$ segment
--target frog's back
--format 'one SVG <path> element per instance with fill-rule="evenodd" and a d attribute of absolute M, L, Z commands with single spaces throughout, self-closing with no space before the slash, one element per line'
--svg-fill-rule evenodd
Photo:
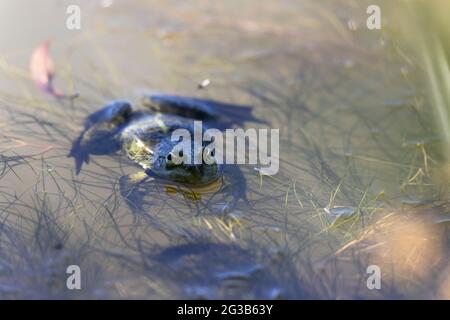
<path fill-rule="evenodd" d="M 123 141 L 130 138 L 138 138 L 145 142 L 151 143 L 154 139 L 158 140 L 171 134 L 172 131 L 179 128 L 185 128 L 192 131 L 193 125 L 193 120 L 180 117 L 174 115 L 156 114 L 147 114 L 137 113 L 121 131 L 121 137 Z"/>
<path fill-rule="evenodd" d="M 75 157 L 76 173 L 79 174 L 83 163 L 88 163 L 90 154 L 101 155 L 112 154 L 122 148 L 133 161 L 146 168 L 150 167 L 152 159 L 160 159 L 170 154 L 177 142 L 171 140 L 173 131 L 179 128 L 187 129 L 192 135 L 195 120 L 206 122 L 207 127 L 202 123 L 202 130 L 212 127 L 221 130 L 236 125 L 242 124 L 246 121 L 258 121 L 251 114 L 251 106 L 236 105 L 209 100 L 168 95 L 153 95 L 144 97 L 142 105 L 147 109 L 142 111 L 133 110 L 130 104 L 125 101 L 112 101 L 102 108 L 88 116 L 84 124 L 84 129 L 74 142 L 68 156 Z"/>
<path fill-rule="evenodd" d="M 193 120 L 172 115 L 156 114 L 145 114 L 137 113 L 121 131 L 120 138 L 123 150 L 129 158 L 140 165 L 145 169 L 151 168 L 152 158 L 158 156 L 158 152 L 163 148 L 166 143 L 168 148 L 171 143 L 171 135 L 174 130 L 181 128 L 191 131 L 193 127 Z"/>

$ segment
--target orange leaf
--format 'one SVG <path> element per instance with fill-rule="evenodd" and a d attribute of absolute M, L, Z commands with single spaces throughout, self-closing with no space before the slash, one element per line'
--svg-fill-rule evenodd
<path fill-rule="evenodd" d="M 49 52 L 50 40 L 47 40 L 34 49 L 30 59 L 30 68 L 31 76 L 34 81 L 39 88 L 44 91 L 58 98 L 67 97 L 65 94 L 58 90 L 53 87 L 54 67 L 53 61 L 51 57 Z"/>

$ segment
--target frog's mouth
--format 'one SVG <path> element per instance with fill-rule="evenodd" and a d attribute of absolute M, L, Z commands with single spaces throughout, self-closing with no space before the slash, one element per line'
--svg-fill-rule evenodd
<path fill-rule="evenodd" d="M 173 167 L 166 168 L 169 179 L 179 182 L 192 185 L 205 185 L 210 183 L 218 179 L 221 175 L 220 169 L 217 164 L 208 165 L 206 164 L 199 164 L 197 165 L 184 165 Z"/>
<path fill-rule="evenodd" d="M 190 185 L 201 186 L 206 185 L 215 181 L 222 176 L 222 166 L 215 163 L 213 164 L 206 164 L 202 164 L 192 165 L 184 164 L 173 166 L 175 165 L 168 165 L 164 166 L 162 170 L 148 170 L 147 174 L 151 175 L 155 175 L 161 178 L 175 182 Z"/>

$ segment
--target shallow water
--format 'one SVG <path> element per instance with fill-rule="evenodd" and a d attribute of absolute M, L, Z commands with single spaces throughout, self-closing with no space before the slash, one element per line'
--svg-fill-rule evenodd
<path fill-rule="evenodd" d="M 431 118 L 422 112 L 423 95 L 414 65 L 408 65 L 398 52 L 397 38 L 388 31 L 368 31 L 365 27 L 365 1 L 231 1 L 224 3 L 197 1 L 112 1 L 73 1 L 39 1 L 39 5 L 24 1 L 5 1 L 0 4 L 0 43 L 1 163 L 0 298 L 67 298 L 320 298 L 415 297 L 439 290 L 427 274 L 446 268 L 438 263 L 445 250 L 437 245 L 429 248 L 416 239 L 402 239 L 412 231 L 441 244 L 440 232 L 434 232 L 435 224 L 414 217 L 422 212 L 447 213 L 440 204 L 446 197 L 445 168 L 440 159 L 440 143 Z M 144 200 L 139 214 L 120 193 L 119 182 L 122 175 L 138 173 L 138 168 L 122 155 L 94 156 L 76 177 L 72 158 L 66 158 L 72 142 L 82 130 L 85 117 L 112 99 L 126 99 L 137 105 L 142 94 L 162 92 L 254 106 L 253 115 L 280 130 L 280 172 L 272 177 L 261 177 L 251 164 L 241 167 L 249 203 L 241 202 L 230 211 L 226 207 L 231 195 L 229 181 L 197 193 L 160 181 L 152 181 L 140 187 Z M 79 93 L 73 101 L 57 100 L 39 91 L 28 77 L 28 60 L 34 46 L 51 37 L 51 52 L 56 65 L 55 86 L 68 94 Z M 404 242 L 427 252 L 414 257 L 414 268 L 400 255 L 400 280 L 387 273 L 390 290 L 366 290 L 367 266 L 372 263 L 390 269 L 388 260 L 404 251 Z M 65 286 L 67 265 L 81 266 L 83 291 L 69 291 Z M 81 30 L 66 30 L 66 5 L 78 4 L 82 11 Z M 403 226 L 403 214 L 408 216 L 405 232 L 391 226 Z M 386 240 L 392 245 L 380 253 L 371 247 L 383 247 Z M 212 82 L 201 90 L 197 85 L 207 78 Z M 264 124 L 247 123 L 245 127 L 263 128 Z"/>

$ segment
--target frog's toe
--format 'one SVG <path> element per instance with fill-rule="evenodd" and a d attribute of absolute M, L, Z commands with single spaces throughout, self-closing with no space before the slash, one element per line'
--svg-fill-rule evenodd
<path fill-rule="evenodd" d="M 119 180 L 120 193 L 127 203 L 128 206 L 134 211 L 143 211 L 143 205 L 145 193 L 139 189 L 141 184 L 150 178 L 143 172 L 139 172 L 139 173 L 127 175 L 122 176 Z"/>
<path fill-rule="evenodd" d="M 240 192 L 236 192 L 235 188 L 231 191 L 231 199 L 230 199 L 224 203 L 219 208 L 219 212 L 222 214 L 229 214 L 233 212 L 238 206 L 240 202 L 246 204 L 244 205 L 250 207 L 250 203 L 247 198 L 245 193 Z"/>
<path fill-rule="evenodd" d="M 250 205 L 246 195 L 247 193 L 247 185 L 246 180 L 242 172 L 239 167 L 235 166 L 227 166 L 225 169 L 225 175 L 229 181 L 229 185 L 225 188 L 229 188 L 231 195 L 230 206 L 235 207 L 239 201 L 243 201 L 246 205 Z"/>
<path fill-rule="evenodd" d="M 89 164 L 89 150 L 83 146 L 82 142 L 83 136 L 81 135 L 73 144 L 71 149 L 67 157 L 73 157 L 75 160 L 75 166 L 76 176 L 80 173 L 83 163 Z"/>
<path fill-rule="evenodd" d="M 82 168 L 83 163 L 89 163 L 89 158 L 90 154 L 95 154 L 99 155 L 110 154 L 116 151 L 121 147 L 116 135 L 120 132 L 122 126 L 130 116 L 132 112 L 131 105 L 125 101 L 115 101 L 110 103 L 101 109 L 89 115 L 85 121 L 84 130 L 74 142 L 68 156 L 75 158 L 75 168 L 77 176 Z"/>

